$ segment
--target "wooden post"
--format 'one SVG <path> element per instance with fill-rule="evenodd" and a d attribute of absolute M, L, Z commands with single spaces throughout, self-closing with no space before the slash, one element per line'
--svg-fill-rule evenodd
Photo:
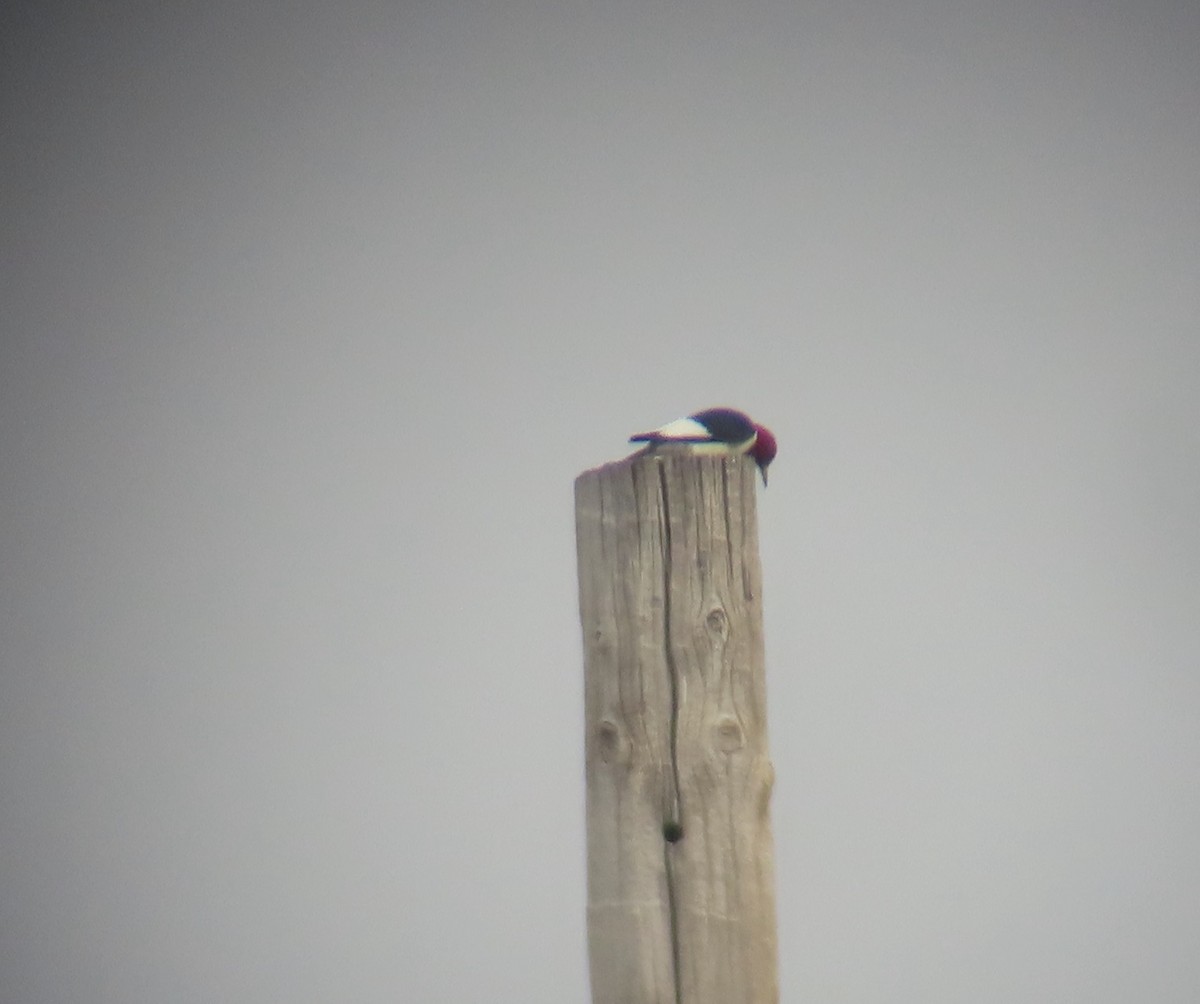
<path fill-rule="evenodd" d="M 640 455 L 581 474 L 575 484 L 581 622 L 584 639 L 588 869 L 588 938 L 593 1004 L 775 1004 L 778 1000 L 772 840 L 768 809 L 774 774 L 767 748 L 760 568 L 757 536 L 755 463 L 743 457 L 701 457 L 664 451 Z"/>

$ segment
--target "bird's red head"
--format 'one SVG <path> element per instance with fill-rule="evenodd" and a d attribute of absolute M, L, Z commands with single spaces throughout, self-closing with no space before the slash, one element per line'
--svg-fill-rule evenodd
<path fill-rule="evenodd" d="M 767 468 L 777 454 L 777 442 L 772 432 L 759 424 L 756 428 L 757 435 L 753 446 L 750 451 L 760 471 L 765 488 L 767 484 Z"/>

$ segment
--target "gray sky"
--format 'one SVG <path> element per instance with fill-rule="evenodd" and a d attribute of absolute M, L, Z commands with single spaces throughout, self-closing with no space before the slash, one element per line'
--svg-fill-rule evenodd
<path fill-rule="evenodd" d="M 761 506 L 783 1001 L 828 1003 L 1195 1002 L 1200 986 L 1200 8 L 1161 2 L 513 3 L 8 4 L 2 15 L 3 228 L 0 519 L 0 999 L 7 1003 L 587 1001 L 580 659 L 571 482 L 580 470 L 623 455 L 627 434 L 715 403 L 743 407 L 775 430 L 782 446 Z"/>

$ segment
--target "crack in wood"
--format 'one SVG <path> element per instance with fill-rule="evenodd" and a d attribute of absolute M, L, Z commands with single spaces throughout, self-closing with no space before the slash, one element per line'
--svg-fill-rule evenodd
<path fill-rule="evenodd" d="M 663 636 L 665 663 L 668 672 L 671 707 L 669 724 L 670 788 L 667 799 L 667 818 L 663 833 L 673 822 L 682 836 L 682 812 L 678 756 L 679 682 L 672 642 L 672 541 L 668 483 L 665 470 L 659 465 L 659 476 L 662 506 L 663 588 Z M 676 841 L 663 841 L 672 959 L 676 1004 L 682 1004 L 681 955 L 680 928 L 673 851 Z"/>

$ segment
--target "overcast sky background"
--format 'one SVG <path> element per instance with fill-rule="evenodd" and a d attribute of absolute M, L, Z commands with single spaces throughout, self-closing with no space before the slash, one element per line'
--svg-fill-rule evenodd
<path fill-rule="evenodd" d="M 761 505 L 782 999 L 797 1004 L 1197 1001 L 1200 979 L 1200 7 L 1185 2 L 790 2 L 210 3 L 8 3 L 0 17 L 4 226 L 0 365 L 0 1002 L 587 1002 L 580 639 L 576 603 L 572 481 L 581 470 L 624 455 L 627 434 L 715 403 L 743 407 L 776 431 L 782 447 Z"/>

